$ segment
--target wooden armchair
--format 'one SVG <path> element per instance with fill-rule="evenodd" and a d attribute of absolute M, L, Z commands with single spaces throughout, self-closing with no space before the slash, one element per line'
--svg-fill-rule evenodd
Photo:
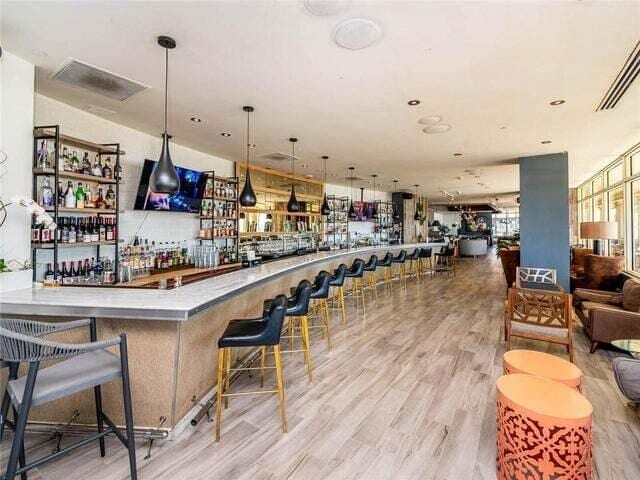
<path fill-rule="evenodd" d="M 517 337 L 565 345 L 571 362 L 573 359 L 572 330 L 572 316 L 571 295 L 564 292 L 510 288 L 508 296 L 507 341 L 507 350 L 511 350 L 511 337 Z"/>

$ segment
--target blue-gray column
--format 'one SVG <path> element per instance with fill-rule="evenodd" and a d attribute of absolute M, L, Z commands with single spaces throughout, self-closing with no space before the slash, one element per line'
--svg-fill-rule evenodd
<path fill-rule="evenodd" d="M 570 251 L 569 240 L 568 154 L 565 152 L 552 154 L 519 158 L 520 186 L 520 221 L 521 249 L 520 262 L 521 266 L 555 268 L 557 272 L 558 283 L 568 291 L 569 285 Z"/>

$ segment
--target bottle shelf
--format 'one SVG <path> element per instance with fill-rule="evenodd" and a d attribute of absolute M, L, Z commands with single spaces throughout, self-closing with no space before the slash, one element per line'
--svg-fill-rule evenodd
<path fill-rule="evenodd" d="M 87 208 L 78 208 L 58 207 L 58 213 L 63 213 L 86 214 L 105 214 L 114 215 L 118 212 L 114 209 L 109 209 Z M 54 208 L 49 208 L 45 210 L 48 212 L 55 212 Z"/>
<path fill-rule="evenodd" d="M 274 215 L 296 216 L 300 217 L 319 216 L 322 214 L 320 212 L 314 213 L 316 212 L 299 212 L 295 213 L 291 212 L 276 210 L 271 210 L 263 209 L 252 207 L 242 207 L 241 210 L 245 213 L 266 213 L 264 214 L 270 213 Z"/>
<path fill-rule="evenodd" d="M 87 175 L 73 172 L 63 171 L 58 171 L 58 178 L 64 178 L 73 179 L 86 182 L 100 184 L 116 184 L 118 181 L 112 178 L 108 178 L 100 177 L 92 175 Z M 33 168 L 33 174 L 37 176 L 54 176 L 56 171 L 52 168 Z M 122 182 L 119 183 L 122 185 Z"/>
<path fill-rule="evenodd" d="M 81 247 L 104 246 L 114 246 L 119 243 L 116 241 L 99 241 L 97 242 L 82 242 L 66 243 L 58 242 L 58 248 L 77 248 Z M 32 243 L 32 248 L 41 249 L 53 249 L 56 247 L 52 241 L 51 243 Z"/>
<path fill-rule="evenodd" d="M 126 155 L 124 151 L 120 149 L 119 152 L 115 148 L 106 146 L 67 135 L 63 134 L 59 134 L 59 139 L 60 143 L 70 146 L 84 149 L 102 154 L 116 155 L 118 152 L 120 156 Z M 37 139 L 55 139 L 55 132 L 53 128 L 47 127 L 37 127 L 34 132 L 34 137 Z"/>
<path fill-rule="evenodd" d="M 201 240 L 216 240 L 221 239 L 219 240 L 230 239 L 236 239 L 236 236 L 212 236 L 214 237 L 208 236 L 197 236 L 196 239 Z"/>
<path fill-rule="evenodd" d="M 204 195 L 203 200 L 208 200 L 212 198 L 214 199 L 212 200 L 223 201 L 234 202 L 234 204 L 237 200 L 236 198 L 232 198 L 221 196 L 216 196 L 214 195 L 213 197 L 209 196 L 210 197 L 205 196 Z"/>
<path fill-rule="evenodd" d="M 237 219 L 236 217 L 226 216 L 205 216 L 201 215 L 200 218 L 200 219 L 205 220 L 231 220 L 236 221 Z"/>

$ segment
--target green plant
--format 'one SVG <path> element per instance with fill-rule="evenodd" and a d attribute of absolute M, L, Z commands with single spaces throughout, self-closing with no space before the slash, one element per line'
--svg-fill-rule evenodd
<path fill-rule="evenodd" d="M 8 271 L 8 268 L 5 262 L 4 258 L 0 258 L 0 273 Z"/>
<path fill-rule="evenodd" d="M 422 204 L 423 203 L 417 203 L 416 206 L 416 212 L 419 216 L 419 222 L 420 226 L 423 226 L 426 219 L 426 218 L 424 214 L 424 208 Z"/>

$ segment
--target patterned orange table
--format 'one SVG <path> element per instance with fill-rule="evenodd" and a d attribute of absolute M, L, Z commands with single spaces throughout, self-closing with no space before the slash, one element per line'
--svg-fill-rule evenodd
<path fill-rule="evenodd" d="M 588 480 L 592 478 L 592 406 L 586 398 L 574 389 L 555 381 L 532 375 L 517 373 L 500 377 L 497 381 L 497 472 L 499 480 Z"/>
<path fill-rule="evenodd" d="M 546 353 L 529 350 L 512 350 L 507 352 L 503 356 L 503 366 L 505 374 L 521 373 L 525 373 L 542 377 L 554 380 L 581 391 L 581 387 L 582 371 L 574 364 L 560 357 Z"/>

